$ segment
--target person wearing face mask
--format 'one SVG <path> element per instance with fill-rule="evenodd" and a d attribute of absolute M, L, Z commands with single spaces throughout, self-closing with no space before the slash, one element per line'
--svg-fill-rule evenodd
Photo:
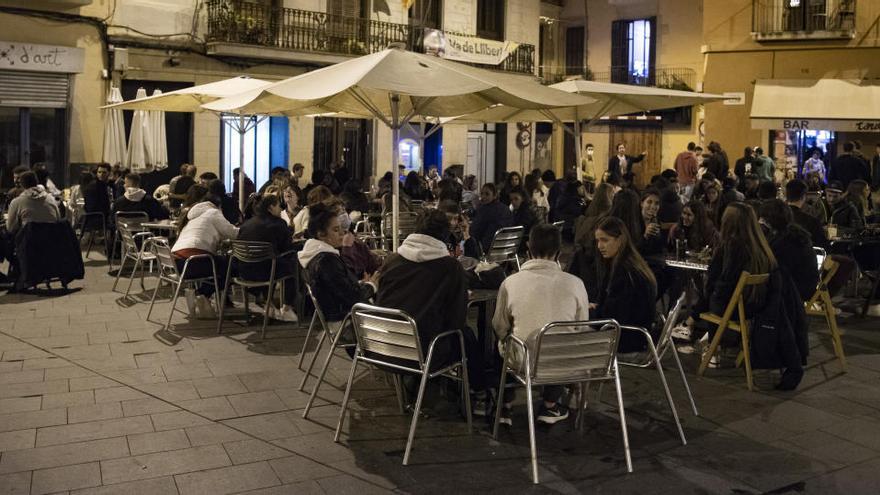
<path fill-rule="evenodd" d="M 371 275 L 365 275 L 360 282 L 354 272 L 344 261 L 340 254 L 339 249 L 343 244 L 345 234 L 340 223 L 340 217 L 336 207 L 321 203 L 311 204 L 307 233 L 308 239 L 298 257 L 301 266 L 306 269 L 311 288 L 328 324 L 338 329 L 354 304 L 367 301 L 374 296 L 378 287 L 378 272 Z"/>
<path fill-rule="evenodd" d="M 268 242 L 272 244 L 278 257 L 275 268 L 275 277 L 279 278 L 295 274 L 296 270 L 295 261 L 292 256 L 294 247 L 292 241 L 292 230 L 281 218 L 282 209 L 279 195 L 263 193 L 258 199 L 255 207 L 256 215 L 244 222 L 239 229 L 237 240 Z M 298 318 L 294 310 L 298 293 L 297 276 L 284 280 L 283 304 L 280 310 L 270 309 L 270 317 L 283 321 L 296 322 Z M 247 280 L 262 281 L 269 280 L 271 273 L 271 261 L 265 261 L 261 263 L 245 263 L 236 265 L 239 275 Z"/>
<path fill-rule="evenodd" d="M 337 213 L 340 226 L 344 233 L 342 244 L 339 248 L 340 254 L 348 267 L 353 270 L 355 274 L 359 279 L 377 272 L 381 265 L 381 260 L 372 253 L 369 247 L 352 233 L 352 219 L 350 214 L 346 210 L 344 202 L 340 199 L 336 198 L 332 198 L 323 202 L 334 209 Z"/>

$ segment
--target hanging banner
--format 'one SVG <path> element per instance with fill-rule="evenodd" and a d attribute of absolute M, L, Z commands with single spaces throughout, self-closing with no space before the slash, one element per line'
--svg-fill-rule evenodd
<path fill-rule="evenodd" d="M 0 41 L 0 69 L 11 70 L 66 73 L 82 73 L 84 69 L 85 50 L 81 48 L 64 46 L 58 46 L 16 42 Z"/>
<path fill-rule="evenodd" d="M 423 42 L 426 54 L 432 55 L 451 60 L 489 65 L 499 65 L 518 47 L 519 43 L 508 41 L 497 41 L 448 33 L 435 29 L 425 28 Z"/>

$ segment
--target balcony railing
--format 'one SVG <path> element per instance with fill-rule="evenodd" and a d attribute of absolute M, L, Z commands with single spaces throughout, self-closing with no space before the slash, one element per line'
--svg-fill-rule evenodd
<path fill-rule="evenodd" d="M 696 87 L 696 70 L 686 67 L 677 67 L 673 66 L 656 68 L 646 76 L 634 74 L 626 67 L 611 66 L 608 71 L 592 73 L 594 81 L 601 82 L 609 82 L 645 86 L 651 86 L 670 89 L 687 90 L 693 91 Z"/>
<path fill-rule="evenodd" d="M 410 50 L 423 52 L 421 31 L 409 25 L 378 21 L 362 18 L 336 15 L 320 12 L 286 8 L 274 8 L 267 5 L 239 0 L 211 0 L 207 2 L 208 18 L 207 42 L 220 42 L 273 47 L 296 51 L 355 56 L 381 51 L 394 43 L 402 43 Z M 522 44 L 503 62 L 497 66 L 474 65 L 491 69 L 522 73 L 532 73 L 534 69 L 534 45 Z"/>
<path fill-rule="evenodd" d="M 752 35 L 757 40 L 823 39 L 839 39 L 853 38 L 855 31 L 856 0 L 753 0 Z"/>

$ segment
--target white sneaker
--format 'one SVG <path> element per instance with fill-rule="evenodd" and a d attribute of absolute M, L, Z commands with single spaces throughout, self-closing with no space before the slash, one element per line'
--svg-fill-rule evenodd
<path fill-rule="evenodd" d="M 691 340 L 691 330 L 688 326 L 684 325 L 678 325 L 672 329 L 671 333 L 671 337 L 675 339 L 689 341 Z"/>
<path fill-rule="evenodd" d="M 201 319 L 216 319 L 217 315 L 215 310 L 212 306 L 209 299 L 203 295 L 199 295 L 195 298 L 196 312 L 196 318 Z"/>
<path fill-rule="evenodd" d="M 288 305 L 283 305 L 280 310 L 274 311 L 274 316 L 269 315 L 274 319 L 286 322 L 294 323 L 298 323 L 298 317 L 292 307 Z"/>
<path fill-rule="evenodd" d="M 195 319 L 196 315 L 196 294 L 194 288 L 189 287 L 184 290 L 185 299 L 187 306 L 189 316 Z"/>

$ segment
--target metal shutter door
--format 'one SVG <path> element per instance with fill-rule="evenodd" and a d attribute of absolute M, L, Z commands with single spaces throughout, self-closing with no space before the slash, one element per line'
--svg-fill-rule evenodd
<path fill-rule="evenodd" d="M 25 107 L 64 108 L 68 106 L 70 82 L 69 74 L 31 72 L 5 71 L 0 71 L 0 106 L 7 107 Z"/>

